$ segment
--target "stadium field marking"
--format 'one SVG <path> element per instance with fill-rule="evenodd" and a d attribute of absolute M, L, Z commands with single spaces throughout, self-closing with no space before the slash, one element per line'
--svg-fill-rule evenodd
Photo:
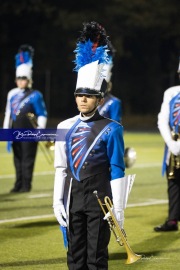
<path fill-rule="evenodd" d="M 161 167 L 162 165 L 162 163 L 158 162 L 160 163 L 156 162 L 158 163 L 148 163 L 138 164 L 136 165 L 135 163 L 134 167 L 135 169 L 138 168 L 144 168 L 157 167 Z"/>
<path fill-rule="evenodd" d="M 40 194 L 30 195 L 27 197 L 31 199 L 38 198 L 51 197 L 52 195 L 53 194 L 49 194 L 45 193 L 46 194 Z"/>
<path fill-rule="evenodd" d="M 149 256 L 151 257 L 142 257 L 141 260 L 158 260 L 156 261 L 163 260 L 169 260 L 172 258 L 162 257 L 161 258 L 159 257 Z"/>
<path fill-rule="evenodd" d="M 152 199 L 151 201 L 139 203 L 131 204 L 127 204 L 127 207 L 131 207 L 129 208 L 133 207 L 144 206 L 157 205 L 164 204 L 168 203 L 168 200 L 154 200 Z"/>
<path fill-rule="evenodd" d="M 21 221 L 32 220 L 39 219 L 50 218 L 54 217 L 54 214 L 51 214 L 47 215 L 32 216 L 26 217 L 21 217 L 12 219 L 8 219 L 0 220 L 0 224 L 4 224 L 5 223 Z M 138 203 L 134 204 L 128 204 L 127 207 L 129 208 L 133 207 L 146 206 L 162 204 L 164 204 L 168 202 L 167 200 L 153 200 L 149 202 Z"/>
<path fill-rule="evenodd" d="M 42 215 L 36 216 L 22 217 L 11 219 L 0 220 L 0 224 L 11 222 L 23 221 L 30 220 L 39 219 L 50 218 L 55 217 L 54 214 L 51 214 L 47 215 Z"/>
<path fill-rule="evenodd" d="M 144 163 L 140 164 L 134 165 L 134 169 L 139 168 L 144 168 L 157 167 L 161 167 L 162 164 L 160 163 L 145 163 L 143 164 Z M 32 175 L 37 176 L 49 175 L 53 175 L 55 174 L 55 170 L 53 171 L 48 171 L 34 172 L 34 174 Z M 6 174 L 8 175 L 0 175 L 0 179 L 6 179 L 15 177 L 15 174 L 8 174 L 10 175 Z"/>
<path fill-rule="evenodd" d="M 32 175 L 37 176 L 47 175 L 51 175 L 55 174 L 55 171 L 44 171 L 40 172 L 36 172 Z M 10 174 L 8 175 L 2 175 L 1 174 L 0 179 L 6 179 L 15 177 L 15 174 Z"/>

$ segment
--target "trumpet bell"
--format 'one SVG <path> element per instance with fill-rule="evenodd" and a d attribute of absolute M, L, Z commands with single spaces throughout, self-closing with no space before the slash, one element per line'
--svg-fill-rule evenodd
<path fill-rule="evenodd" d="M 129 255 L 128 253 L 128 257 L 125 263 L 126 264 L 130 264 L 134 263 L 143 257 L 142 256 L 142 255 L 135 254 L 135 253 L 131 251 Z"/>
<path fill-rule="evenodd" d="M 137 156 L 136 152 L 134 148 L 127 147 L 125 150 L 124 159 L 126 169 L 127 168 L 129 168 L 133 166 L 136 160 Z"/>

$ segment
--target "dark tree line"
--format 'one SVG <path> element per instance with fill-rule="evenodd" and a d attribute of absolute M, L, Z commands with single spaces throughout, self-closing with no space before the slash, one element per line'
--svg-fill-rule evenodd
<path fill-rule="evenodd" d="M 76 40 L 78 37 L 84 21 L 90 21 L 94 20 L 100 22 L 105 27 L 116 50 L 114 62 L 112 82 L 113 84 L 113 93 L 117 96 L 122 99 L 124 114 L 142 114 L 146 115 L 151 114 L 157 114 L 161 103 L 164 90 L 169 87 L 179 83 L 177 73 L 180 51 L 180 22 L 179 18 L 180 0 L 130 0 L 126 1 L 122 0 L 95 0 L 83 1 L 78 0 L 74 1 L 48 0 L 0 0 L 0 28 L 1 32 L 0 47 L 0 69 L 1 89 L 0 110 L 3 115 L 7 93 L 10 89 L 14 87 L 15 62 L 14 57 L 19 46 L 24 43 L 29 43 L 35 48 L 33 80 L 34 78 L 34 87 L 40 90 L 44 95 L 47 105 L 50 117 L 66 118 L 73 115 L 76 111 L 73 94 L 75 87 L 77 74 L 73 72 L 74 64 L 74 55 L 73 51 L 76 46 Z"/>

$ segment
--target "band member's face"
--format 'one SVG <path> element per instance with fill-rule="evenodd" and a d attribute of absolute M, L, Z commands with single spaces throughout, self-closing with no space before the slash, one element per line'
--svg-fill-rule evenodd
<path fill-rule="evenodd" d="M 23 89 L 27 87 L 28 87 L 29 82 L 26 77 L 19 77 L 17 78 L 16 79 L 16 83 L 18 88 Z"/>
<path fill-rule="evenodd" d="M 97 107 L 102 103 L 102 99 L 97 98 L 96 96 L 90 95 L 79 94 L 77 95 L 76 96 L 76 102 L 78 110 L 83 114 L 89 115 L 93 114 Z"/>

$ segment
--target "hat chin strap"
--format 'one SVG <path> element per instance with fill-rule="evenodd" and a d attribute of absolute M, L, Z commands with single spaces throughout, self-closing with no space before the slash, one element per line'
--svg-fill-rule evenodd
<path fill-rule="evenodd" d="M 88 116 L 90 113 L 95 112 L 95 111 L 97 108 L 99 104 L 99 103 L 98 101 L 96 105 L 91 111 L 84 113 L 82 113 L 83 115 Z"/>

